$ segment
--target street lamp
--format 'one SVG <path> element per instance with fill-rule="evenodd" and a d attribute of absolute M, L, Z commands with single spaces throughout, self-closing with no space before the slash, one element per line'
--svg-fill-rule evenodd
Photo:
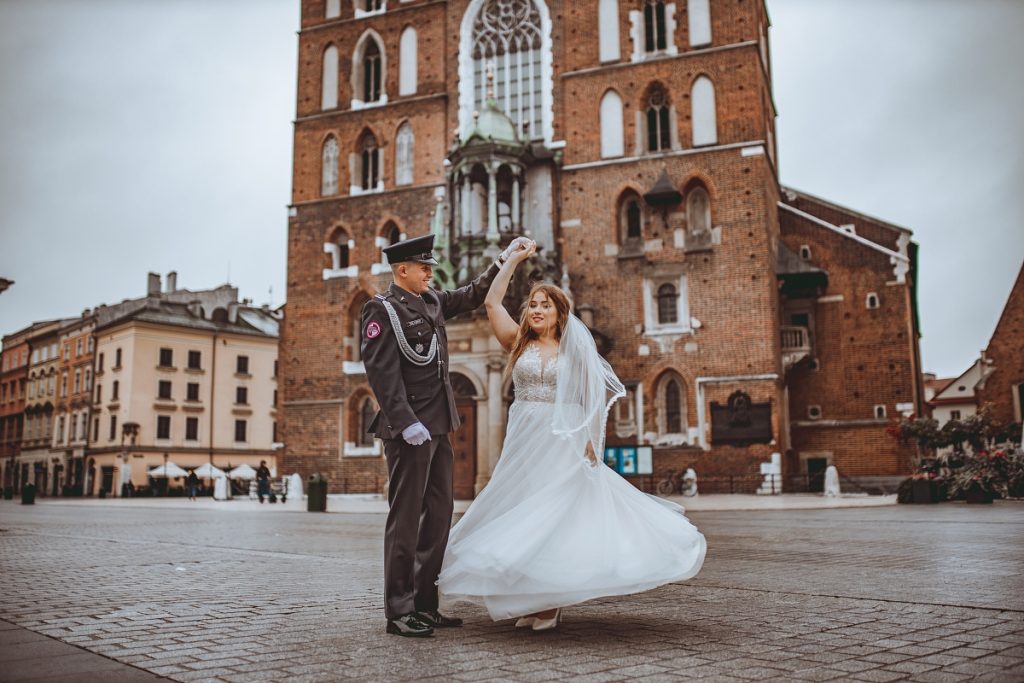
<path fill-rule="evenodd" d="M 132 450 L 134 449 L 139 429 L 139 424 L 134 422 L 125 422 L 122 426 L 121 444 L 122 472 L 123 473 L 128 471 L 129 451 L 125 446 L 125 441 L 126 437 L 130 437 L 130 445 Z M 128 489 L 129 481 L 122 481 L 121 486 L 120 494 L 123 498 Z M 124 479 L 124 473 L 121 478 Z"/>

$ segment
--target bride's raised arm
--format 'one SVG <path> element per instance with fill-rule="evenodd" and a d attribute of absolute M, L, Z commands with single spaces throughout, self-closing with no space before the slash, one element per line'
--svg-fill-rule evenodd
<path fill-rule="evenodd" d="M 502 302 L 507 291 L 512 275 L 519 264 L 536 251 L 536 243 L 522 244 L 514 249 L 502 266 L 490 287 L 484 303 L 493 334 L 506 351 L 510 350 L 518 334 L 519 326 L 506 310 Z"/>

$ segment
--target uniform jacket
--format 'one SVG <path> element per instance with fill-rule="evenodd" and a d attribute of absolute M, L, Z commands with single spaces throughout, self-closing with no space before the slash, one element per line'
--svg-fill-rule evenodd
<path fill-rule="evenodd" d="M 382 303 L 376 296 L 363 304 L 361 320 L 361 354 L 369 382 L 381 409 L 367 430 L 382 439 L 400 438 L 403 430 L 419 420 L 434 436 L 457 430 L 460 424 L 448 370 L 448 354 L 445 321 L 461 313 L 476 309 L 482 304 L 499 268 L 495 263 L 490 268 L 471 283 L 459 289 L 440 291 L 430 289 L 420 297 L 410 293 L 393 284 L 382 295 L 391 303 L 400 319 L 404 335 L 413 349 L 422 344 L 419 354 L 426 355 L 433 333 L 437 332 L 440 369 L 437 359 L 424 366 L 413 365 L 400 351 L 389 316 Z"/>

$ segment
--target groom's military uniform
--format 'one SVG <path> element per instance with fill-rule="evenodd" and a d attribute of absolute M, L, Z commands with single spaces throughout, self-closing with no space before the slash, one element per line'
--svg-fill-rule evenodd
<path fill-rule="evenodd" d="M 440 291 L 431 289 L 418 296 L 394 284 L 365 303 L 361 314 L 361 352 L 367 376 L 380 408 L 368 431 L 382 439 L 389 472 L 389 511 L 385 532 L 385 613 L 389 621 L 408 614 L 436 612 L 438 605 L 437 580 L 446 548 L 453 511 L 453 453 L 448 434 L 461 425 L 449 376 L 445 320 L 480 307 L 500 267 L 494 263 L 472 283 L 456 290 Z M 436 265 L 431 252 L 434 237 L 429 235 L 390 246 L 385 251 L 391 264 L 407 261 Z M 419 422 L 429 431 L 430 439 L 419 445 L 412 445 L 403 438 L 403 431 Z"/>

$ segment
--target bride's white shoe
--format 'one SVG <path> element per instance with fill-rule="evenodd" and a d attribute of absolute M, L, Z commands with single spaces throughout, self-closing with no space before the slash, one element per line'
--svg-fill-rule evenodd
<path fill-rule="evenodd" d="M 548 619 L 535 618 L 532 628 L 535 631 L 540 631 L 554 629 L 558 624 L 560 620 L 560 607 L 555 612 L 554 616 Z"/>
<path fill-rule="evenodd" d="M 537 620 L 537 618 L 533 616 L 523 616 L 518 619 L 515 623 L 515 628 L 528 628 L 533 626 Z"/>

